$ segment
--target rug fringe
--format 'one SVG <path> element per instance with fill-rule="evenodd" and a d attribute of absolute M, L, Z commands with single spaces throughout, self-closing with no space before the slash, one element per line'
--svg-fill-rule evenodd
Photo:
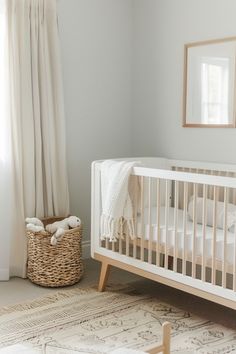
<path fill-rule="evenodd" d="M 94 291 L 90 288 L 82 289 L 80 288 L 76 288 L 78 289 L 74 289 L 58 291 L 55 293 L 43 296 L 33 300 L 26 300 L 25 302 L 19 303 L 13 305 L 5 306 L 0 308 L 0 316 L 6 314 L 17 311 L 23 311 L 33 309 L 41 306 L 48 305 L 58 300 L 60 300 L 68 298 L 74 295 L 79 295 Z"/>
<path fill-rule="evenodd" d="M 49 305 L 54 302 L 68 298 L 75 295 L 81 295 L 94 292 L 94 290 L 97 290 L 97 285 L 91 285 L 93 286 L 82 288 L 77 288 L 57 291 L 48 295 L 45 295 L 32 300 L 27 300 L 23 302 L 11 305 L 5 306 L 0 308 L 0 316 L 14 312 L 19 311 L 24 311 L 32 309 L 43 306 Z M 125 292 L 130 292 L 135 289 L 130 286 L 118 284 L 111 284 L 107 286 L 107 292 L 112 292 L 123 291 L 125 288 Z"/>

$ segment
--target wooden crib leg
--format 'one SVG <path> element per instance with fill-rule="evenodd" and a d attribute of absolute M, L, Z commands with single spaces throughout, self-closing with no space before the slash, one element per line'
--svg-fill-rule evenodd
<path fill-rule="evenodd" d="M 105 289 L 108 278 L 109 277 L 110 269 L 111 265 L 106 262 L 102 262 L 100 274 L 99 284 L 98 286 L 98 290 L 99 292 L 103 292 Z"/>

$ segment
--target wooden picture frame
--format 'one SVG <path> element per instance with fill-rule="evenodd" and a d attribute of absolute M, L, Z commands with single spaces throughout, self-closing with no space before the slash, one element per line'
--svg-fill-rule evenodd
<path fill-rule="evenodd" d="M 202 41 L 191 43 L 185 44 L 184 49 L 184 67 L 183 90 L 183 118 L 182 127 L 208 128 L 236 128 L 236 36 L 220 39 L 210 40 L 206 41 Z M 195 120 L 189 118 L 189 112 L 188 105 L 194 106 L 193 105 L 190 99 L 190 90 L 194 91 L 193 90 L 193 86 L 191 89 L 189 86 L 191 73 L 190 52 L 195 50 L 197 47 L 200 51 L 201 48 L 205 49 L 212 48 L 216 49 L 218 44 L 219 50 L 228 45 L 229 48 L 229 44 L 232 44 L 232 53 L 234 50 L 233 58 L 234 59 L 230 58 L 231 62 L 230 63 L 231 70 L 233 70 L 233 75 L 228 72 L 228 81 L 231 80 L 230 84 L 231 92 L 229 88 L 228 99 L 228 111 L 231 111 L 231 119 L 227 122 L 218 123 L 216 124 L 212 123 L 208 124 L 203 122 L 201 117 Z M 192 78 L 192 82 L 194 81 Z"/>

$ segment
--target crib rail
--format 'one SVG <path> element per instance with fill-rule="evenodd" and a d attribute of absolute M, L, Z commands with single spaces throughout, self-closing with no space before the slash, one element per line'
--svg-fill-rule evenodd
<path fill-rule="evenodd" d="M 201 174 L 188 172 L 184 172 L 169 170 L 156 169 L 140 167 L 134 167 L 133 176 L 140 176 L 154 178 L 158 178 L 168 180 L 174 180 L 184 182 L 202 184 L 213 186 L 236 188 L 236 178 L 229 177 L 225 176 L 210 175 L 206 174 Z"/>
<path fill-rule="evenodd" d="M 126 260 L 127 264 L 147 270 L 148 269 L 163 277 L 189 285 L 191 289 L 195 287 L 207 292 L 227 297 L 232 301 L 235 301 L 236 283 L 236 227 L 234 227 L 234 218 L 236 214 L 235 198 L 236 194 L 236 180 L 235 176 L 210 174 L 193 170 L 189 171 L 169 170 L 135 167 L 131 179 L 135 179 L 139 186 L 133 207 L 134 217 L 135 238 L 132 239 L 126 235 L 125 230 L 116 242 L 110 242 L 107 238 L 105 241 L 99 240 L 94 250 L 120 261 Z M 97 202 L 97 207 L 101 208 L 100 202 Z"/>

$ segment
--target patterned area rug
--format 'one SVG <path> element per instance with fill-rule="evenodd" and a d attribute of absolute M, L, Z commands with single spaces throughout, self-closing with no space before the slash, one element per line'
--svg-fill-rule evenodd
<path fill-rule="evenodd" d="M 172 325 L 171 352 L 185 354 L 200 353 L 217 354 L 236 353 L 236 331 L 228 329 L 193 315 L 180 309 L 172 307 L 164 302 L 160 303 L 157 299 L 140 294 L 135 290 L 127 287 L 101 293 L 93 289 L 80 290 L 82 289 L 65 290 L 29 303 L 3 308 L 0 311 L 0 353 L 41 354 L 76 354 L 80 353 L 95 354 L 106 354 L 117 348 L 125 347 L 139 349 L 143 349 L 144 346 L 161 341 L 161 324 L 168 320 Z"/>

